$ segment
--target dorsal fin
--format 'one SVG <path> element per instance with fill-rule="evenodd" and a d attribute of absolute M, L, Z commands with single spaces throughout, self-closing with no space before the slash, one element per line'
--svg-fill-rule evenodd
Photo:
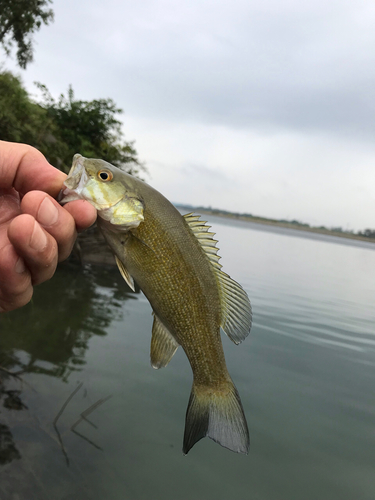
<path fill-rule="evenodd" d="M 242 286 L 221 270 L 215 270 L 221 292 L 221 301 L 222 311 L 221 326 L 224 331 L 235 344 L 241 343 L 249 334 L 252 321 L 252 311 L 250 301 L 247 294 Z"/>
<path fill-rule="evenodd" d="M 189 227 L 198 240 L 210 261 L 214 268 L 220 270 L 222 266 L 219 264 L 220 256 L 217 255 L 218 249 L 215 245 L 219 242 L 212 237 L 216 234 L 213 232 L 209 232 L 210 226 L 206 224 L 206 221 L 201 221 L 198 219 L 202 216 L 190 213 L 183 216 Z"/>
<path fill-rule="evenodd" d="M 221 270 L 222 266 L 219 262 L 220 256 L 217 255 L 218 249 L 216 246 L 217 240 L 213 239 L 215 233 L 209 232 L 210 226 L 206 224 L 206 221 L 200 221 L 200 215 L 190 213 L 183 216 L 189 227 L 198 240 L 202 247 L 213 268 L 218 285 L 221 303 L 221 327 L 231 340 L 236 344 L 242 342 L 250 332 L 252 318 L 251 305 L 247 294 L 240 284 L 235 281 L 228 275 Z"/>

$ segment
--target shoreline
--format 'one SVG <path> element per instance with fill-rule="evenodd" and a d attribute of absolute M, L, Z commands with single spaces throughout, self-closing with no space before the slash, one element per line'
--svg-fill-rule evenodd
<path fill-rule="evenodd" d="M 219 211 L 206 209 L 198 207 L 189 207 L 182 205 L 177 205 L 176 208 L 195 212 L 198 214 L 204 214 L 226 219 L 246 222 L 269 226 L 286 228 L 310 233 L 319 234 L 366 242 L 374 244 L 375 242 L 375 238 L 371 238 L 342 231 L 335 231 L 327 229 L 323 229 L 307 226 L 267 219 L 259 217 L 253 217 L 227 213 L 223 213 Z"/>

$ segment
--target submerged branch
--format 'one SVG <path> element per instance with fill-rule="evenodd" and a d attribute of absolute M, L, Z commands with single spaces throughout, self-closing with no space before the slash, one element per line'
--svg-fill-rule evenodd
<path fill-rule="evenodd" d="M 83 385 L 83 382 L 81 382 L 77 387 L 71 394 L 67 399 L 56 416 L 53 422 L 54 426 L 55 426 L 58 420 L 64 411 L 66 407 L 70 401 Z"/>
<path fill-rule="evenodd" d="M 97 430 L 97 426 L 87 418 L 89 414 L 108 400 L 113 396 L 111 394 L 105 398 L 100 399 L 93 404 L 81 413 L 79 419 L 71 426 L 70 430 L 78 436 L 86 441 L 97 449 L 103 451 L 103 449 L 98 445 L 82 434 L 74 429 L 84 420 L 93 427 Z M 68 397 L 57 414 L 53 422 L 53 426 L 56 432 L 61 449 L 66 461 L 68 467 L 69 465 L 69 458 L 63 443 L 62 437 L 56 425 L 59 419 L 65 410 L 67 406 L 76 393 L 79 391 L 83 384 L 83 382 L 81 382 Z"/>
<path fill-rule="evenodd" d="M 78 424 L 82 422 L 82 420 L 86 420 L 89 423 L 95 427 L 97 427 L 89 421 L 87 420 L 87 416 L 104 403 L 112 397 L 112 395 L 110 395 L 105 398 L 101 399 L 100 399 L 80 414 L 80 417 L 71 427 L 72 432 Z"/>

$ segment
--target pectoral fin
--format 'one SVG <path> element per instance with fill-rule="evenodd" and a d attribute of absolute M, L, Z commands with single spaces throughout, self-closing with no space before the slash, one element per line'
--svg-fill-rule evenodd
<path fill-rule="evenodd" d="M 132 277 L 127 270 L 124 265 L 121 261 L 116 255 L 115 258 L 115 259 L 120 272 L 122 276 L 130 288 L 134 291 L 135 291 L 134 281 Z"/>
<path fill-rule="evenodd" d="M 153 368 L 158 369 L 166 366 L 174 355 L 179 345 L 172 335 L 160 320 L 154 312 L 154 320 L 152 329 L 151 352 L 151 364 Z"/>

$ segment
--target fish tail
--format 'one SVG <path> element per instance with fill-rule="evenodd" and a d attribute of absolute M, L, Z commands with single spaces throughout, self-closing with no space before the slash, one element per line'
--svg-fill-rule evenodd
<path fill-rule="evenodd" d="M 239 395 L 233 383 L 230 380 L 217 390 L 203 386 L 193 384 L 186 415 L 185 429 L 183 447 L 183 453 L 186 455 L 196 442 L 206 436 L 223 446 L 235 452 L 240 453 L 248 454 L 250 442 L 249 441 L 249 434 L 246 420 Z"/>

